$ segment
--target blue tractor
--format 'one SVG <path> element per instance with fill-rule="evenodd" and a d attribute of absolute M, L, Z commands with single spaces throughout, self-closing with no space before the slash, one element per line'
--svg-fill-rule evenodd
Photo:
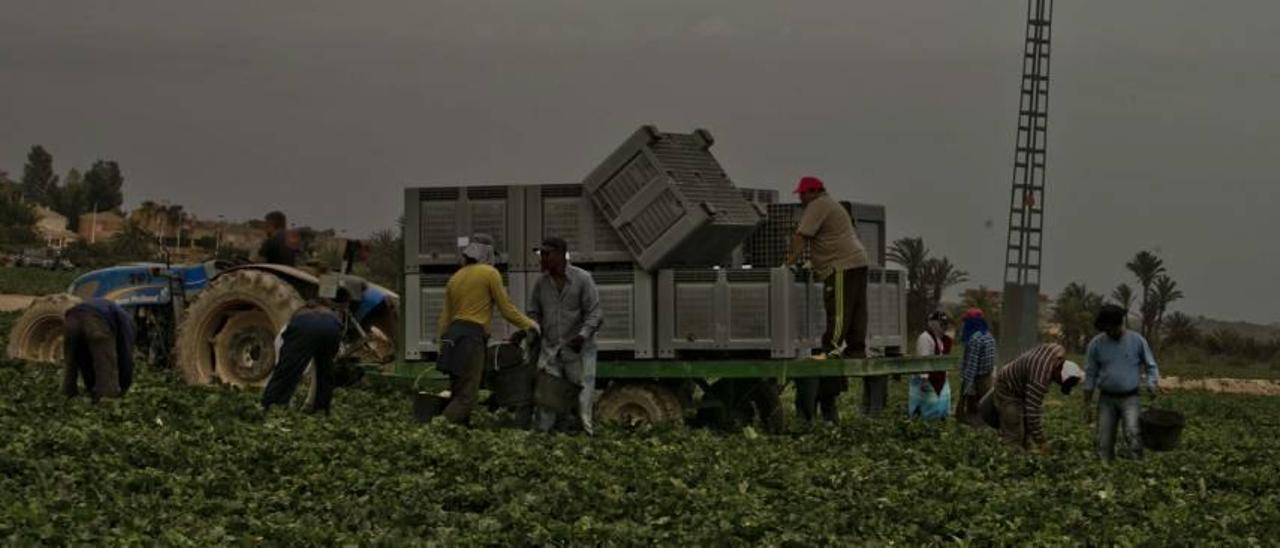
<path fill-rule="evenodd" d="M 137 351 L 155 366 L 178 368 L 187 382 L 195 384 L 224 383 L 244 386 L 265 384 L 275 362 L 275 339 L 295 310 L 328 288 L 339 287 L 352 291 L 357 300 L 343 348 L 343 357 L 364 362 L 387 363 L 395 357 L 399 299 L 393 292 L 349 274 L 356 254 L 349 244 L 342 272 L 318 275 L 299 268 L 267 264 L 235 264 L 220 262 L 175 266 L 156 263 L 138 263 L 97 270 L 76 278 L 66 293 L 44 297 L 34 302 L 12 327 L 7 352 L 11 358 L 55 363 L 63 357 L 63 319 L 66 311 L 84 298 L 99 297 L 113 300 L 133 313 L 138 328 Z"/>

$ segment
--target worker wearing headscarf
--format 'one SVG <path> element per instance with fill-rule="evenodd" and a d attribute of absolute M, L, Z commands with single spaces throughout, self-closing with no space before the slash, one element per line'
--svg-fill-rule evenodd
<path fill-rule="evenodd" d="M 451 398 L 443 413 L 447 420 L 456 423 L 466 423 L 476 403 L 483 375 L 485 352 L 492 309 L 496 306 L 503 317 L 521 330 L 537 329 L 537 324 L 521 312 L 512 302 L 503 284 L 500 272 L 491 265 L 494 255 L 492 238 L 484 234 L 477 234 L 461 245 L 463 265 L 447 282 L 438 327 L 441 344 L 436 367 L 449 375 L 451 380 Z"/>
<path fill-rule="evenodd" d="M 908 416 L 919 417 L 926 419 L 944 419 L 950 414 L 950 392 L 946 371 L 935 371 L 925 374 L 912 375 L 909 382 Z M 937 311 L 928 316 L 926 329 L 917 340 L 917 355 L 923 357 L 947 355 L 951 352 L 952 340 L 945 332 L 950 322 L 945 312 Z"/>
<path fill-rule="evenodd" d="M 988 424 L 999 429 L 1002 437 L 1008 444 L 1024 449 L 1035 448 L 1044 455 L 1049 452 L 1043 425 L 1043 403 L 1050 386 L 1058 383 L 1064 396 L 1069 394 L 1072 388 L 1083 381 L 1084 372 L 1077 364 L 1065 360 L 1066 352 L 1062 346 L 1055 344 L 1045 344 L 1033 348 L 1012 362 L 1002 367 L 996 374 L 995 388 L 984 397 L 981 403 L 983 418 Z"/>
<path fill-rule="evenodd" d="M 982 397 L 991 389 L 996 357 L 996 342 L 990 331 L 981 309 L 973 308 L 964 314 L 961 339 L 964 345 L 964 351 L 961 364 L 962 387 L 960 401 L 956 411 L 957 419 L 971 423 L 979 422 L 979 404 Z"/>

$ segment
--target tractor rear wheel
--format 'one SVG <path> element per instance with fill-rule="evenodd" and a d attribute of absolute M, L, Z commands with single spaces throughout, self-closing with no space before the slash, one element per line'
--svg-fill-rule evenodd
<path fill-rule="evenodd" d="M 187 383 L 204 384 L 218 381 L 240 386 L 258 386 L 266 383 L 276 362 L 275 338 L 287 324 L 294 312 L 304 304 L 299 292 L 282 278 L 266 272 L 253 270 L 237 270 L 218 277 L 196 298 L 179 327 L 176 346 L 179 366 Z"/>
<path fill-rule="evenodd" d="M 62 360 L 64 349 L 63 343 L 66 312 L 81 301 L 78 297 L 68 294 L 56 294 L 37 299 L 25 310 L 12 327 L 8 340 L 7 353 L 10 358 L 37 362 L 56 363 Z"/>
<path fill-rule="evenodd" d="M 595 414 L 599 422 L 606 423 L 615 423 L 630 426 L 645 424 L 660 424 L 680 421 L 683 416 L 683 410 L 674 392 L 669 387 L 656 383 L 617 383 L 606 389 L 596 406 Z"/>

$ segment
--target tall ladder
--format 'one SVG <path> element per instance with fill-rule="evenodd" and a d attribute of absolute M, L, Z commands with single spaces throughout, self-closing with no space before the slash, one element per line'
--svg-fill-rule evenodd
<path fill-rule="evenodd" d="M 1053 0 L 1028 0 L 1026 32 L 1020 89 L 1020 100 L 1011 195 L 1002 305 L 1000 359 L 1007 362 L 1038 343 L 1039 293 L 1043 244 L 1044 204 L 1051 25 Z"/>

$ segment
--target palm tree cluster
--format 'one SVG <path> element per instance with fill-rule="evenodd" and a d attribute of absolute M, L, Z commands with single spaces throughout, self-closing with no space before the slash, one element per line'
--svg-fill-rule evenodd
<path fill-rule="evenodd" d="M 887 259 L 903 267 L 907 271 L 908 285 L 908 322 L 912 329 L 919 329 L 930 312 L 938 309 L 946 290 L 968 280 L 968 273 L 960 269 L 946 257 L 933 257 L 921 237 L 895 239 L 887 252 Z"/>
<path fill-rule="evenodd" d="M 1185 296 L 1171 277 L 1162 259 L 1148 251 L 1140 251 L 1125 266 L 1136 279 L 1137 289 L 1125 283 L 1119 284 L 1110 294 L 1110 301 L 1130 312 L 1129 318 L 1133 318 L 1135 305 L 1139 331 L 1154 348 L 1165 341 L 1192 341 L 1198 339 L 1194 320 L 1184 314 L 1169 312 L 1171 305 Z M 1082 283 L 1070 283 L 1055 301 L 1053 320 L 1059 327 L 1059 340 L 1067 348 L 1078 351 L 1083 350 L 1093 331 L 1093 318 L 1105 302 L 1103 295 L 1089 291 Z M 1126 321 L 1131 328 L 1134 322 Z"/>

